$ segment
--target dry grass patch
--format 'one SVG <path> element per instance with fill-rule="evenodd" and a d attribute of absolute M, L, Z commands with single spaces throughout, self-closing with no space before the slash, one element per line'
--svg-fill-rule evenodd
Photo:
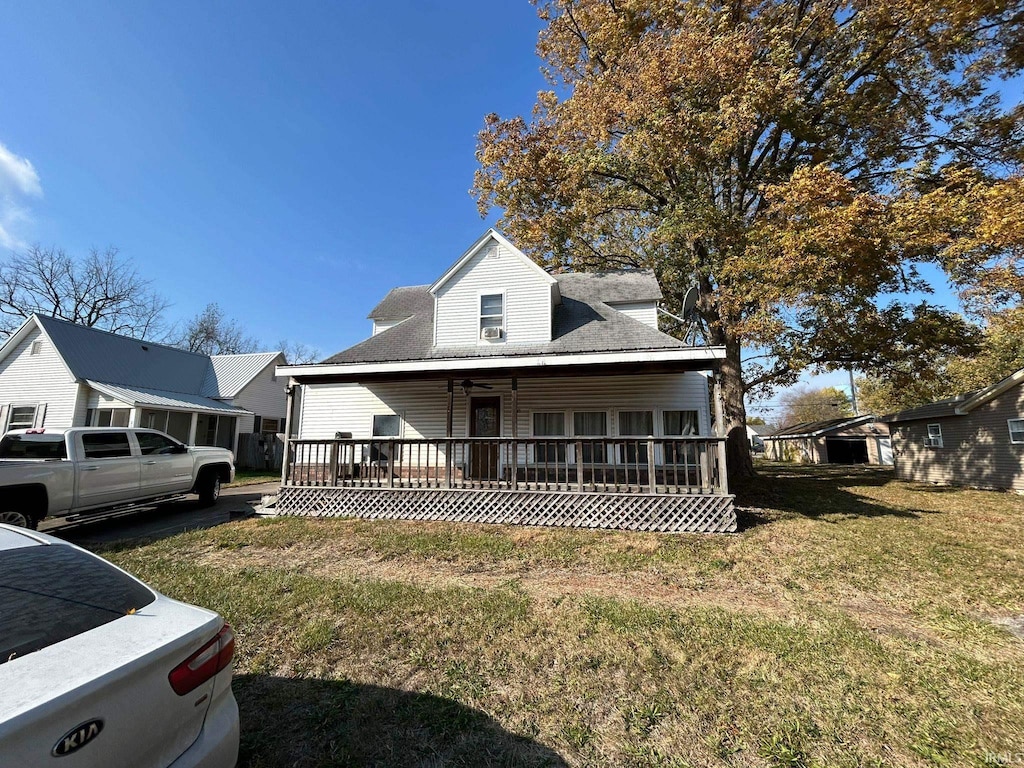
<path fill-rule="evenodd" d="M 239 638 L 237 693 L 243 713 L 243 764 L 252 765 L 894 766 L 983 765 L 987 754 L 1020 752 L 1024 743 L 1024 642 L 994 621 L 1024 615 L 1024 499 L 1004 494 L 930 489 L 893 482 L 886 472 L 766 467 L 755 485 L 740 489 L 747 529 L 735 536 L 681 536 L 447 524 L 291 519 L 243 521 L 146 545 L 115 548 L 104 553 L 172 595 L 218 609 L 236 626 Z"/>

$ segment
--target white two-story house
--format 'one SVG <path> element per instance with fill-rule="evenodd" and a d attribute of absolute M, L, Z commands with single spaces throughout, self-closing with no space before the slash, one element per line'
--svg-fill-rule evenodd
<path fill-rule="evenodd" d="M 431 285 L 394 288 L 371 313 L 372 336 L 318 364 L 278 367 L 278 374 L 290 381 L 290 436 L 278 509 L 284 512 L 670 530 L 735 530 L 735 512 L 727 490 L 723 439 L 714 433 L 708 375 L 723 357 L 722 348 L 688 345 L 658 330 L 660 287 L 651 271 L 548 274 L 497 232 L 491 229 Z"/>

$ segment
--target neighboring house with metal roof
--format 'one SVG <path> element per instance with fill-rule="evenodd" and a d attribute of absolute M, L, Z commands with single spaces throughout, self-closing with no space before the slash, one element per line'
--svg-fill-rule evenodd
<path fill-rule="evenodd" d="M 904 480 L 1024 492 L 1024 368 L 996 383 L 983 389 L 883 417 L 892 430 L 897 478 Z"/>
<path fill-rule="evenodd" d="M 763 437 L 766 457 L 773 460 L 821 464 L 892 464 L 892 451 L 888 429 L 883 425 L 877 424 L 874 416 L 868 415 L 794 424 L 783 428 Z"/>
<path fill-rule="evenodd" d="M 715 433 L 707 376 L 725 355 L 721 347 L 691 346 L 658 330 L 660 288 L 652 271 L 549 274 L 493 229 L 487 232 L 432 284 L 395 288 L 370 312 L 372 336 L 318 364 L 281 367 L 277 373 L 290 379 L 294 399 L 279 510 L 300 513 L 433 518 L 668 530 L 734 530 L 735 516 L 726 481 L 723 439 Z"/>
<path fill-rule="evenodd" d="M 61 428 L 80 426 L 133 426 L 159 429 L 188 444 L 217 445 L 235 450 L 239 433 L 283 431 L 286 402 L 284 383 L 277 380 L 274 367 L 286 362 L 282 352 L 209 356 L 135 339 L 41 315 L 32 315 L 0 348 L 0 431 L 26 427 Z"/>

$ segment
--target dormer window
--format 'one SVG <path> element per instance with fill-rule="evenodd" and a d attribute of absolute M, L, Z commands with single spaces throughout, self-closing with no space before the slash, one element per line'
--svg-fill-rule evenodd
<path fill-rule="evenodd" d="M 504 294 L 494 294 L 480 295 L 480 338 L 489 341 L 496 341 L 504 338 Z"/>

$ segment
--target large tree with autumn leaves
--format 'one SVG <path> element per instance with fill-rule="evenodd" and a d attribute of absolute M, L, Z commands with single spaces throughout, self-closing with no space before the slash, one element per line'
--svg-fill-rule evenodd
<path fill-rule="evenodd" d="M 1017 75 L 1024 61 L 1023 3 L 986 0 L 553 0 L 538 5 L 544 24 L 537 47 L 552 89 L 539 94 L 531 117 L 489 115 L 479 138 L 475 194 L 482 213 L 497 205 L 503 212 L 501 226 L 541 264 L 571 269 L 654 268 L 671 310 L 677 310 L 688 287 L 698 286 L 698 313 L 709 341 L 727 349 L 722 369 L 732 470 L 742 473 L 750 468 L 743 431 L 745 394 L 790 383 L 806 368 L 853 367 L 865 372 L 913 370 L 913 362 L 963 351 L 975 338 L 961 316 L 907 295 L 929 289 L 918 270 L 922 263 L 939 263 L 968 299 L 991 306 L 1021 299 L 1023 190 L 1019 173 L 1024 152 L 1024 110 L 1018 102 L 1007 107 L 997 96 L 1000 79 Z"/>

